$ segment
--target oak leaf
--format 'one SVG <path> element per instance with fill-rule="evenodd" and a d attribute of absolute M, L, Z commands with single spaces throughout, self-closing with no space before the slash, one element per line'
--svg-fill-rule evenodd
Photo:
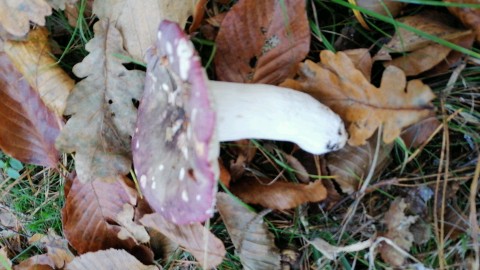
<path fill-rule="evenodd" d="M 149 227 L 161 233 L 183 247 L 195 257 L 205 269 L 209 269 L 218 265 L 222 262 L 226 252 L 225 248 L 221 240 L 219 239 L 200 223 L 194 223 L 187 225 L 179 225 L 169 222 L 161 215 L 157 213 L 144 215 L 140 220 L 141 224 L 147 227 Z"/>
<path fill-rule="evenodd" d="M 359 70 L 355 68 L 348 56 L 341 52 L 335 53 L 325 50 L 320 53 L 321 63 L 317 64 L 308 60 L 301 64 L 299 71 L 299 79 L 286 81 L 281 85 L 300 90 L 310 94 L 328 106 L 342 117 L 348 124 L 350 138 L 348 143 L 354 146 L 365 144 L 379 126 L 383 124 L 383 141 L 390 144 L 400 133 L 403 127 L 413 124 L 428 115 L 434 109 L 430 101 L 435 97 L 430 88 L 419 80 L 406 81 L 406 77 L 403 71 L 393 66 L 387 67 L 383 74 L 381 84 L 379 88 L 372 85 Z"/>
<path fill-rule="evenodd" d="M 230 191 L 246 203 L 254 204 L 258 204 L 264 207 L 276 210 L 282 210 L 294 208 L 304 203 L 313 202 L 318 202 L 324 200 L 327 196 L 327 191 L 321 180 L 308 184 L 299 184 L 281 181 L 271 181 L 267 179 L 243 178 L 231 183 Z"/>
<path fill-rule="evenodd" d="M 133 248 L 137 245 L 137 241 L 131 237 L 120 239 L 131 226 L 122 226 L 123 220 L 128 218 L 134 221 L 134 213 L 124 213 L 124 205 L 135 206 L 139 200 L 136 191 L 132 186 L 131 181 L 123 177 L 118 176 L 114 182 L 109 183 L 100 179 L 95 179 L 87 183 L 81 183 L 76 177 L 66 195 L 66 200 L 64 208 L 62 210 L 62 217 L 63 231 L 65 236 L 73 247 L 81 254 L 88 252 L 111 248 L 121 248 L 129 250 Z M 125 217 L 126 214 L 130 214 L 130 217 Z"/>
<path fill-rule="evenodd" d="M 79 77 L 84 79 L 77 84 L 68 98 L 65 114 L 71 116 L 56 143 L 57 148 L 65 152 L 76 152 L 75 165 L 79 179 L 84 182 L 98 178 L 114 177 L 118 174 L 125 174 L 129 172 L 131 165 L 130 139 L 135 125 L 137 111 L 132 101 L 140 99 L 143 88 L 144 72 L 133 70 L 128 70 L 122 65 L 125 61 L 116 56 L 128 54 L 123 50 L 120 32 L 111 24 L 103 20 L 94 24 L 95 37 L 87 43 L 86 48 L 90 53 L 83 61 L 73 67 L 73 72 Z"/>
<path fill-rule="evenodd" d="M 25 41 L 17 41 L 9 40 L 4 43 L 4 51 L 9 57 L 16 68 L 21 72 L 23 76 L 35 90 L 37 90 L 46 106 L 61 117 L 65 109 L 67 98 L 73 88 L 75 83 L 58 64 L 56 60 L 51 56 L 52 54 L 48 42 L 48 32 L 46 28 L 40 27 L 30 31 Z"/>
<path fill-rule="evenodd" d="M 280 253 L 274 242 L 274 237 L 272 233 L 268 231 L 268 228 L 263 221 L 263 216 L 260 216 L 245 207 L 236 199 L 225 193 L 217 193 L 217 206 L 231 238 L 236 250 L 236 252 L 239 256 L 243 266 L 246 269 L 280 269 Z"/>
<path fill-rule="evenodd" d="M 4 53 L 0 52 L 0 148 L 6 153 L 23 162 L 50 167 L 56 167 L 60 153 L 55 148 L 55 141 L 60 132 L 62 123 L 58 116 L 47 108 L 37 92 L 28 83 L 16 69 L 8 56 Z"/>
<path fill-rule="evenodd" d="M 154 42 L 157 37 L 157 32 L 160 22 L 165 19 L 177 22 L 181 28 L 184 28 L 188 18 L 193 14 L 194 8 L 198 0 L 178 0 L 174 1 L 168 0 L 144 0 L 140 1 L 132 0 L 105 0 L 101 1 L 94 1 L 93 8 L 93 13 L 102 19 L 107 19 L 118 28 L 124 40 L 124 47 L 135 60 L 143 62 L 147 50 Z"/>
<path fill-rule="evenodd" d="M 262 1 L 250 0 L 242 0 L 235 4 L 222 21 L 216 40 L 217 50 L 215 57 L 215 65 L 218 78 L 223 81 L 277 84 L 294 74 L 297 63 L 304 59 L 309 50 L 310 42 L 310 34 L 306 12 L 306 3 L 302 0 L 287 0 L 283 1 L 267 0 Z"/>
<path fill-rule="evenodd" d="M 7 0 L 0 0 L 0 26 L 4 28 L 7 32 L 16 36 L 23 36 L 30 30 L 30 21 L 42 26 L 45 25 L 45 17 L 52 13 L 51 7 L 49 5 L 45 0 L 17 0 L 13 1 Z"/>
<path fill-rule="evenodd" d="M 158 266 L 152 265 L 145 265 L 138 261 L 135 257 L 124 250 L 112 249 L 102 250 L 95 252 L 90 252 L 77 257 L 66 266 L 65 270 L 89 270 L 94 269 L 101 270 L 118 269 L 141 270 L 159 270 Z"/>

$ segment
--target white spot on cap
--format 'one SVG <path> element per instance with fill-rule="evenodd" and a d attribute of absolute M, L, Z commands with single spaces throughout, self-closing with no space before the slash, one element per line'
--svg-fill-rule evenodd
<path fill-rule="evenodd" d="M 177 52 L 176 50 L 179 60 L 179 64 L 180 78 L 183 80 L 187 80 L 188 76 L 188 73 L 190 69 L 192 59 L 191 59 L 194 53 L 192 45 L 185 39 L 180 39 L 177 48 Z"/>
<path fill-rule="evenodd" d="M 201 195 L 199 194 L 197 195 L 196 196 L 196 200 L 199 201 L 201 200 Z"/>
<path fill-rule="evenodd" d="M 167 54 L 171 55 L 173 52 L 173 50 L 171 42 L 167 41 L 166 44 L 166 50 Z"/>
<path fill-rule="evenodd" d="M 193 108 L 191 114 L 191 120 L 192 122 L 195 121 L 198 111 L 198 110 L 197 108 Z"/>
<path fill-rule="evenodd" d="M 176 220 L 174 216 L 172 216 L 171 219 L 173 223 L 176 223 Z"/>
<path fill-rule="evenodd" d="M 164 212 L 165 209 L 162 207 L 160 208 L 161 212 Z"/>
<path fill-rule="evenodd" d="M 156 181 L 153 181 L 151 187 L 153 189 L 157 188 L 156 187 Z"/>
<path fill-rule="evenodd" d="M 153 181 L 155 181 L 155 176 L 152 176 L 151 179 Z"/>
<path fill-rule="evenodd" d="M 142 175 L 140 178 L 140 183 L 143 189 L 144 187 L 145 189 L 147 179 L 146 176 L 147 175 Z"/>
<path fill-rule="evenodd" d="M 179 177 L 182 181 L 184 179 L 185 175 L 185 169 L 183 168 L 181 168 L 179 172 Z"/>
<path fill-rule="evenodd" d="M 159 40 L 163 39 L 162 38 L 162 32 L 159 31 L 157 34 L 158 41 Z"/>
<path fill-rule="evenodd" d="M 139 130 L 138 127 L 135 129 L 135 133 L 138 133 Z"/>
<path fill-rule="evenodd" d="M 169 91 L 169 87 L 166 83 L 162 83 L 162 89 L 165 91 Z"/>
<path fill-rule="evenodd" d="M 183 190 L 181 196 L 183 201 L 188 202 L 189 200 L 188 194 L 187 194 L 186 190 Z"/>
<path fill-rule="evenodd" d="M 139 141 L 137 138 L 136 144 L 135 148 L 136 147 L 137 150 L 139 147 Z"/>
<path fill-rule="evenodd" d="M 213 213 L 213 209 L 211 208 L 209 209 L 207 209 L 205 213 L 208 215 L 212 215 Z"/>
<path fill-rule="evenodd" d="M 161 164 L 158 166 L 158 170 L 161 171 L 164 169 L 164 165 L 162 164 Z"/>

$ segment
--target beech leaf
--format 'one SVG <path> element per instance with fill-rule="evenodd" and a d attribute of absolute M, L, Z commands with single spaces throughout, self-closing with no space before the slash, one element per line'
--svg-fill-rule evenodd
<path fill-rule="evenodd" d="M 243 201 L 246 203 L 254 204 L 258 204 L 264 207 L 276 210 L 282 210 L 294 208 L 304 203 L 313 202 L 318 202 L 324 200 L 327 196 L 327 191 L 321 180 L 308 184 L 299 184 L 281 181 L 273 181 L 265 179 L 243 178 L 231 184 L 230 190 Z"/>
<path fill-rule="evenodd" d="M 152 265 L 145 265 L 138 261 L 135 257 L 124 250 L 110 249 L 106 250 L 102 250 L 95 252 L 91 252 L 87 253 L 75 258 L 72 262 L 68 263 L 65 269 L 68 270 L 89 270 L 93 269 L 100 270 L 119 269 L 140 270 L 159 270 L 158 266 Z"/>
<path fill-rule="evenodd" d="M 17 0 L 13 1 L 9 0 L 0 0 L 0 26 L 4 28 L 9 33 L 16 36 L 23 36 L 30 30 L 30 21 L 39 25 L 45 25 L 45 16 L 51 15 L 52 11 L 51 8 L 45 0 Z"/>
<path fill-rule="evenodd" d="M 435 97 L 430 88 L 419 80 L 414 80 L 407 82 L 403 71 L 393 66 L 387 67 L 383 74 L 382 81 L 379 88 L 372 85 L 359 70 L 355 68 L 348 56 L 341 52 L 335 53 L 325 50 L 320 53 L 321 63 L 317 64 L 308 60 L 299 67 L 299 79 L 285 81 L 282 86 L 301 90 L 315 97 L 341 116 L 348 123 L 349 143 L 354 146 L 365 144 L 379 126 L 383 124 L 383 142 L 389 143 L 399 136 L 402 128 L 415 123 L 428 115 L 434 109 L 431 100 Z"/>
<path fill-rule="evenodd" d="M 61 120 L 51 111 L 45 105 L 38 94 L 15 68 L 9 58 L 5 53 L 0 52 L 0 149 L 6 153 L 23 162 L 48 167 L 56 167 L 60 153 L 55 148 L 55 140 L 60 132 L 60 128 L 62 124 Z"/>
<path fill-rule="evenodd" d="M 90 53 L 82 62 L 74 66 L 73 71 L 77 76 L 84 79 L 77 84 L 68 99 L 65 114 L 71 116 L 56 143 L 57 148 L 65 152 L 76 152 L 75 165 L 79 179 L 83 182 L 99 178 L 115 177 L 118 173 L 123 175 L 129 172 L 131 165 L 130 139 L 133 132 L 137 112 L 132 100 L 139 100 L 143 87 L 144 73 L 136 70 L 129 71 L 122 65 L 124 61 L 115 55 L 127 55 L 122 46 L 122 41 L 119 31 L 111 24 L 105 21 L 99 21 L 94 25 L 95 37 L 87 43 L 86 48 Z"/>
<path fill-rule="evenodd" d="M 231 196 L 225 193 L 217 193 L 217 206 L 224 222 L 244 268 L 247 269 L 280 269 L 280 254 L 278 249 L 274 243 L 274 237 L 263 221 L 263 216 L 260 216 L 245 207 Z"/>
<path fill-rule="evenodd" d="M 121 225 L 123 220 L 128 217 L 118 218 L 123 213 L 125 204 L 134 207 L 137 203 L 137 194 L 130 181 L 123 177 L 118 176 L 114 181 L 110 183 L 100 179 L 95 179 L 87 183 L 82 183 L 75 177 L 66 197 L 65 207 L 62 210 L 62 221 L 64 234 L 71 244 L 80 254 L 101 249 L 115 248 L 132 249 L 136 244 L 136 240 L 130 237 L 126 239 L 120 239 L 118 234 L 122 231 L 129 229 Z M 134 213 L 130 213 L 129 219 L 134 221 Z"/>
<path fill-rule="evenodd" d="M 297 63 L 304 59 L 309 50 L 310 42 L 310 34 L 306 11 L 306 2 L 302 0 L 287 0 L 283 1 L 269 0 L 258 1 L 254 0 L 242 0 L 235 4 L 227 14 L 223 20 L 216 39 L 217 51 L 215 58 L 215 65 L 218 78 L 223 81 L 264 83 L 276 85 L 295 73 Z"/>
<path fill-rule="evenodd" d="M 154 42 L 157 36 L 157 30 L 158 26 L 162 20 L 167 19 L 178 23 L 182 29 L 185 27 L 188 17 L 192 15 L 196 4 L 199 0 L 144 0 L 140 1 L 132 0 L 103 0 L 101 1 L 94 1 L 93 6 L 93 13 L 102 19 L 107 19 L 113 23 L 119 30 L 124 40 L 125 49 L 138 61 L 143 61 L 147 50 Z"/>
<path fill-rule="evenodd" d="M 40 27 L 30 31 L 25 41 L 17 41 L 9 40 L 4 43 L 4 51 L 10 58 L 15 67 L 23 74 L 23 76 L 35 90 L 37 90 L 46 106 L 62 118 L 62 116 L 66 106 L 67 98 L 73 88 L 75 83 L 58 64 L 56 60 L 51 56 L 52 52 L 48 43 L 48 32 L 46 28 Z"/>
<path fill-rule="evenodd" d="M 218 265 L 222 262 L 226 252 L 225 248 L 221 240 L 219 239 L 200 223 L 194 223 L 187 225 L 179 225 L 169 222 L 161 215 L 157 213 L 144 215 L 140 220 L 141 224 L 156 230 L 180 245 L 193 255 L 200 263 L 204 269 L 209 269 Z"/>

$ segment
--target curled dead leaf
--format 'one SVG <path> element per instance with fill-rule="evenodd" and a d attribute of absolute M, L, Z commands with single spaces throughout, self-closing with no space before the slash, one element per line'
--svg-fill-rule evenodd
<path fill-rule="evenodd" d="M 346 54 L 339 52 L 335 54 L 330 51 L 325 50 L 320 53 L 321 63 L 316 64 L 308 60 L 300 65 L 298 80 L 287 80 L 281 85 L 303 91 L 315 97 L 341 116 L 343 120 L 347 122 L 350 137 L 349 144 L 354 146 L 365 144 L 379 126 L 383 124 L 383 142 L 390 143 L 399 136 L 402 128 L 415 123 L 430 113 L 433 109 L 431 101 L 435 96 L 429 87 L 418 80 L 407 81 L 404 72 L 396 67 L 390 66 L 384 71 L 380 87 L 373 86 L 353 64 Z"/>
<path fill-rule="evenodd" d="M 258 204 L 264 207 L 276 210 L 290 209 L 298 206 L 304 203 L 313 202 L 319 202 L 323 200 L 327 197 L 327 191 L 321 180 L 308 184 L 299 184 L 281 181 L 273 181 L 266 179 L 242 178 L 231 184 L 231 192 L 233 193 L 246 203 L 254 204 Z"/>

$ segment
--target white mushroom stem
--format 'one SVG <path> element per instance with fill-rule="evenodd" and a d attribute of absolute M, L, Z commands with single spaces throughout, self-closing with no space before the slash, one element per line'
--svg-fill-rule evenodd
<path fill-rule="evenodd" d="M 314 154 L 320 154 L 339 149 L 344 146 L 347 138 L 343 122 L 338 115 L 309 95 L 295 90 L 264 84 L 247 84 L 213 81 L 209 81 L 208 86 L 217 111 L 217 134 L 219 141 L 231 141 L 248 138 L 287 141 L 294 142 L 303 149 Z"/>

